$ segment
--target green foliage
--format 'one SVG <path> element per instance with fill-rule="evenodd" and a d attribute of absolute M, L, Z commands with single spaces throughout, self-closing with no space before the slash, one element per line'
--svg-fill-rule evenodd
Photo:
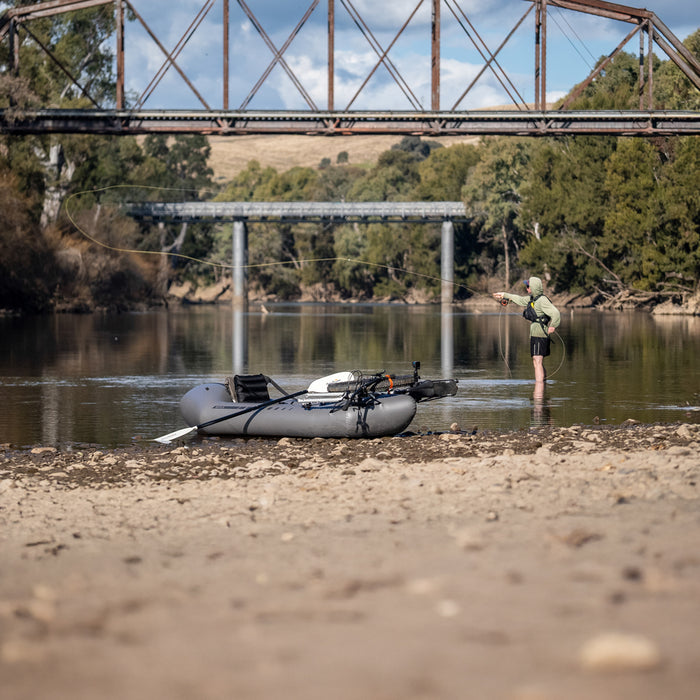
<path fill-rule="evenodd" d="M 662 163 L 659 173 L 656 202 L 657 217 L 654 234 L 658 269 L 648 276 L 655 281 L 654 289 L 669 292 L 693 292 L 700 283 L 700 167 L 700 139 L 696 137 L 685 137 L 676 140 L 673 159 Z"/>
<path fill-rule="evenodd" d="M 362 298 L 372 294 L 374 280 L 373 275 L 374 269 L 357 261 L 367 260 L 368 237 L 364 227 L 355 224 L 338 226 L 335 230 L 334 243 L 334 252 L 336 259 L 333 263 L 333 276 L 341 294 L 346 297 Z"/>
<path fill-rule="evenodd" d="M 49 18 L 35 19 L 27 24 L 27 32 L 21 25 L 19 31 L 21 76 L 31 87 L 31 91 L 41 102 L 42 106 L 62 107 L 88 100 L 83 91 L 96 103 L 102 107 L 113 106 L 115 93 L 112 65 L 113 57 L 110 48 L 115 27 L 114 15 L 111 6 L 100 7 L 61 14 Z M 61 63 L 66 66 L 78 85 L 74 83 L 44 51 L 43 46 Z M 6 41 L 0 51 L 0 66 L 7 66 L 9 59 Z"/>
<path fill-rule="evenodd" d="M 661 166 L 658 151 L 647 141 L 631 139 L 621 140 L 616 151 L 607 161 L 607 174 L 605 186 L 610 201 L 598 255 L 626 284 L 647 289 L 653 288 L 658 281 L 659 267 L 659 253 L 656 239 L 657 221 L 661 206 L 661 190 L 657 187 Z"/>
<path fill-rule="evenodd" d="M 655 107 L 659 109 L 676 110 L 700 110 L 700 93 L 686 76 L 670 61 L 665 61 L 654 74 L 654 89 Z M 684 45 L 699 62 L 700 60 L 700 28 L 684 40 Z"/>
<path fill-rule="evenodd" d="M 412 190 L 420 180 L 418 162 L 412 153 L 401 150 L 389 150 L 381 154 L 376 165 L 363 177 L 359 178 L 350 189 L 348 194 L 351 201 L 408 201 Z"/>
<path fill-rule="evenodd" d="M 49 308 L 51 298 L 50 294 L 53 284 L 50 248 L 31 215 L 31 205 L 22 195 L 17 186 L 17 179 L 6 168 L 0 167 L 0 309 L 39 312 Z M 45 274 L 37 274 L 41 269 Z"/>
<path fill-rule="evenodd" d="M 307 167 L 294 167 L 283 173 L 275 173 L 256 189 L 256 199 L 260 201 L 308 201 L 317 184 L 318 174 L 314 169 Z"/>
<path fill-rule="evenodd" d="M 431 152 L 442 147 L 439 143 L 432 141 L 422 141 L 419 136 L 404 136 L 399 143 L 392 146 L 391 150 L 401 151 L 411 155 L 416 161 L 421 161 L 429 157 Z"/>
<path fill-rule="evenodd" d="M 476 146 L 464 144 L 457 144 L 450 147 L 433 150 L 427 158 L 420 163 L 418 168 L 420 180 L 416 188 L 416 197 L 422 201 L 460 201 L 463 186 L 467 183 L 468 174 L 480 160 L 481 150 Z"/>
<path fill-rule="evenodd" d="M 599 283 L 606 274 L 604 268 L 587 256 L 585 251 L 594 252 L 597 241 L 603 236 L 608 197 L 605 186 L 605 164 L 617 145 L 614 138 L 578 136 L 544 140 L 535 144 L 528 180 L 523 187 L 523 205 L 519 217 L 520 227 L 529 234 L 520 255 L 520 262 L 527 269 L 549 271 L 554 288 L 581 291 Z"/>
<path fill-rule="evenodd" d="M 571 109 L 585 110 L 636 109 L 639 105 L 638 91 L 639 81 L 639 71 L 638 58 L 631 54 L 622 52 L 609 64 L 571 105 Z"/>
<path fill-rule="evenodd" d="M 519 217 L 522 201 L 522 189 L 529 173 L 531 142 L 520 139 L 492 140 L 484 141 L 480 160 L 470 173 L 462 192 L 467 212 L 472 218 L 472 230 L 479 236 L 479 240 L 490 248 L 494 257 L 498 256 L 497 249 L 502 247 L 506 287 L 510 286 L 510 255 L 520 247 L 524 234 L 519 224 Z"/>
<path fill-rule="evenodd" d="M 698 220 L 697 215 L 698 137 L 645 140 L 595 136 L 543 140 L 535 148 L 529 180 L 524 189 L 520 225 L 531 234 L 519 257 L 523 267 L 549 273 L 556 289 L 575 291 L 599 291 L 609 295 L 626 288 L 664 292 L 675 289 L 689 291 L 698 286 Z M 617 57 L 572 106 L 581 109 L 637 108 L 639 104 L 638 58 L 623 54 Z M 661 63 L 654 57 L 654 101 L 673 108 L 693 108 L 700 94 L 670 61 Z M 700 36 L 697 31 L 685 43 L 698 56 Z"/>
<path fill-rule="evenodd" d="M 350 199 L 350 191 L 356 181 L 364 175 L 364 171 L 356 167 L 345 165 L 327 167 L 318 174 L 318 178 L 312 191 L 311 196 L 314 201 L 345 201 Z"/>
<path fill-rule="evenodd" d="M 202 134 L 188 135 L 177 135 L 171 138 L 158 134 L 149 134 L 144 141 L 144 152 L 147 159 L 151 159 L 164 168 L 158 186 L 181 189 L 177 196 L 186 201 L 199 200 L 202 189 L 211 189 L 213 172 L 208 165 L 211 150 L 207 138 Z"/>
<path fill-rule="evenodd" d="M 258 161 L 254 160 L 248 163 L 246 168 L 235 176 L 214 199 L 217 201 L 255 201 L 261 199 L 255 195 L 259 190 L 262 191 L 267 188 L 267 183 L 274 178 L 277 174 L 276 170 L 270 166 L 263 169 Z"/>

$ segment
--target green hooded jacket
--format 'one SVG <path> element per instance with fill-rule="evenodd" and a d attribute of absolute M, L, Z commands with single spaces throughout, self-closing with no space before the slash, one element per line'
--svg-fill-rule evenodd
<path fill-rule="evenodd" d="M 540 316 L 547 315 L 550 319 L 548 326 L 556 328 L 560 325 L 561 319 L 561 315 L 559 311 L 547 297 L 543 293 L 543 285 L 541 279 L 537 277 L 529 277 L 529 284 L 532 296 L 524 296 L 507 293 L 503 293 L 503 298 L 513 302 L 518 305 L 525 307 L 534 299 L 534 308 L 537 315 Z M 538 322 L 536 321 L 531 323 L 530 330 L 530 336 L 541 337 L 548 337 L 547 330 Z"/>

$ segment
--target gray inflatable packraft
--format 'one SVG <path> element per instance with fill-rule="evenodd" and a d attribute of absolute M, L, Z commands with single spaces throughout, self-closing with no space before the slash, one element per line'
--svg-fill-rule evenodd
<path fill-rule="evenodd" d="M 360 438 L 390 436 L 404 431 L 415 417 L 417 403 L 409 393 L 387 394 L 377 394 L 363 402 L 346 405 L 341 401 L 286 400 L 267 406 L 261 406 L 242 415 L 218 422 L 210 426 L 202 428 L 201 432 L 219 435 L 261 437 L 287 437 Z M 236 412 L 254 408 L 257 404 L 232 402 L 227 386 L 220 383 L 208 383 L 192 388 L 180 401 L 181 414 L 188 425 L 197 426 Z"/>

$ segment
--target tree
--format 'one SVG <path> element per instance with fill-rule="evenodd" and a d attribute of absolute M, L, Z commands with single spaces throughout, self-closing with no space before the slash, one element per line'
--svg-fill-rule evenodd
<path fill-rule="evenodd" d="M 511 252 L 518 249 L 523 237 L 518 222 L 522 197 L 521 190 L 528 176 L 530 144 L 522 139 L 492 139 L 484 142 L 481 159 L 471 172 L 465 185 L 462 190 L 462 194 L 467 212 L 474 220 L 473 225 L 479 229 L 481 239 L 488 243 L 493 243 L 497 240 L 501 241 L 504 264 L 504 279 L 506 288 L 510 287 L 511 269 Z"/>
<path fill-rule="evenodd" d="M 663 162 L 659 173 L 656 220 L 654 227 L 660 268 L 654 271 L 655 289 L 662 293 L 682 298 L 697 291 L 700 284 L 700 169 L 696 166 L 700 160 L 700 140 L 696 137 L 673 138 L 672 159 Z"/>
<path fill-rule="evenodd" d="M 657 151 L 649 142 L 636 139 L 620 140 L 616 151 L 608 158 L 605 184 L 609 199 L 609 206 L 604 226 L 604 235 L 600 240 L 599 257 L 606 265 L 625 284 L 647 290 L 653 288 L 658 281 L 660 257 L 656 236 L 656 224 L 660 207 L 658 181 L 662 165 Z"/>
<path fill-rule="evenodd" d="M 357 180 L 349 192 L 349 199 L 353 201 L 405 201 L 409 199 L 412 190 L 418 183 L 420 178 L 418 168 L 418 163 L 413 154 L 402 150 L 389 150 L 380 155 L 376 164 L 364 177 Z"/>
<path fill-rule="evenodd" d="M 158 185 L 162 187 L 180 190 L 178 195 L 186 201 L 196 201 L 201 199 L 202 190 L 211 190 L 213 172 L 208 163 L 211 151 L 207 138 L 203 134 L 179 135 L 170 138 L 161 134 L 149 134 L 144 141 L 144 153 L 147 159 L 153 159 L 162 165 L 163 169 Z"/>
<path fill-rule="evenodd" d="M 654 72 L 654 95 L 655 107 L 659 109 L 678 110 L 700 110 L 700 92 L 671 60 L 665 62 Z M 683 42 L 687 49 L 700 61 L 700 29 L 698 29 Z"/>
<path fill-rule="evenodd" d="M 438 149 L 442 147 L 440 143 L 433 141 L 422 141 L 419 136 L 404 136 L 399 143 L 393 145 L 390 150 L 402 151 L 410 155 L 417 161 L 421 161 L 427 158 L 433 150 Z"/>
<path fill-rule="evenodd" d="M 268 190 L 267 183 L 277 176 L 277 172 L 273 167 L 269 166 L 263 169 L 257 160 L 248 161 L 246 168 L 237 174 L 223 189 L 220 193 L 216 195 L 215 201 L 254 201 L 259 198 L 255 195 L 258 191 L 262 192 Z"/>
<path fill-rule="evenodd" d="M 466 183 L 469 172 L 478 162 L 481 156 L 480 149 L 473 145 L 467 144 L 457 144 L 453 146 L 433 150 L 428 157 L 419 164 L 418 170 L 420 179 L 416 189 L 416 195 L 420 200 L 431 201 L 460 201 L 462 189 Z"/>
<path fill-rule="evenodd" d="M 46 107 L 79 107 L 88 105 L 90 100 L 102 106 L 109 106 L 114 103 L 115 85 L 111 69 L 112 65 L 109 37 L 113 35 L 115 23 L 113 13 L 101 7 L 57 15 L 50 18 L 36 19 L 31 22 L 31 32 L 42 44 L 37 43 L 28 33 L 19 32 L 22 75 L 10 83 L 11 92 L 6 97 L 9 103 L 32 101 Z M 17 140 L 7 140 L 7 148 L 12 151 L 10 158 L 16 165 L 21 159 L 23 170 L 34 169 L 41 180 L 40 192 L 44 196 L 42 217 L 44 225 L 55 221 L 62 202 L 69 188 L 76 165 L 68 154 L 65 144 L 75 141 L 75 137 L 44 136 L 40 137 L 25 137 L 20 144 Z M 75 79 L 75 83 L 45 54 L 42 45 L 64 65 Z M 9 58 L 3 41 L 0 56 L 0 74 L 8 69 Z"/>
<path fill-rule="evenodd" d="M 586 110 L 634 109 L 639 107 L 638 87 L 639 83 L 639 69 L 638 58 L 631 54 L 621 51 L 585 89 L 581 95 L 571 103 L 571 109 Z M 655 68 L 660 63 L 654 56 Z M 598 64 L 605 59 L 601 58 Z"/>
<path fill-rule="evenodd" d="M 0 166 L 0 309 L 39 312 L 48 309 L 50 304 L 50 293 L 55 281 L 52 275 L 54 267 L 51 263 L 51 250 L 37 224 L 32 218 L 31 205 L 19 190 L 16 177 L 5 167 Z M 36 274 L 39 269 L 44 274 Z"/>
<path fill-rule="evenodd" d="M 611 137 L 576 136 L 546 139 L 533 145 L 530 171 L 522 189 L 523 200 L 518 224 L 528 235 L 520 256 L 521 264 L 532 269 L 546 272 L 557 289 L 585 290 L 599 284 L 606 275 L 605 269 L 595 260 L 600 239 L 604 236 L 604 224 L 607 208 L 606 175 L 605 164 L 616 147 L 616 140 Z"/>
<path fill-rule="evenodd" d="M 313 190 L 309 193 L 314 201 L 336 202 L 349 200 L 351 191 L 357 181 L 361 179 L 365 174 L 364 170 L 357 167 L 346 165 L 338 165 L 329 167 L 319 172 Z"/>

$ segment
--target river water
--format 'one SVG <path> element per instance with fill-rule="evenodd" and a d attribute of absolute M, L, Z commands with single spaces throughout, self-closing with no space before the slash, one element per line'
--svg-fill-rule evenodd
<path fill-rule="evenodd" d="M 445 431 L 455 422 L 464 430 L 518 430 L 537 425 L 620 424 L 629 419 L 644 422 L 700 422 L 700 317 L 656 317 L 639 312 L 566 311 L 546 365 L 550 376 L 543 396 L 535 394 L 526 323 L 519 314 L 497 307 L 493 312 L 443 311 L 439 306 L 271 304 L 268 312 L 233 313 L 230 307 L 193 307 L 118 315 L 60 315 L 32 318 L 0 318 L 0 443 L 21 447 L 48 445 L 68 449 L 88 445 L 110 447 L 126 446 L 186 427 L 179 414 L 178 400 L 190 388 L 205 381 L 220 381 L 231 373 L 266 373 L 289 391 L 306 388 L 311 380 L 341 370 L 385 371 L 397 374 L 411 374 L 413 360 L 420 361 L 422 378 L 456 377 L 460 382 L 457 396 L 420 405 L 410 429 L 417 432 Z"/>

